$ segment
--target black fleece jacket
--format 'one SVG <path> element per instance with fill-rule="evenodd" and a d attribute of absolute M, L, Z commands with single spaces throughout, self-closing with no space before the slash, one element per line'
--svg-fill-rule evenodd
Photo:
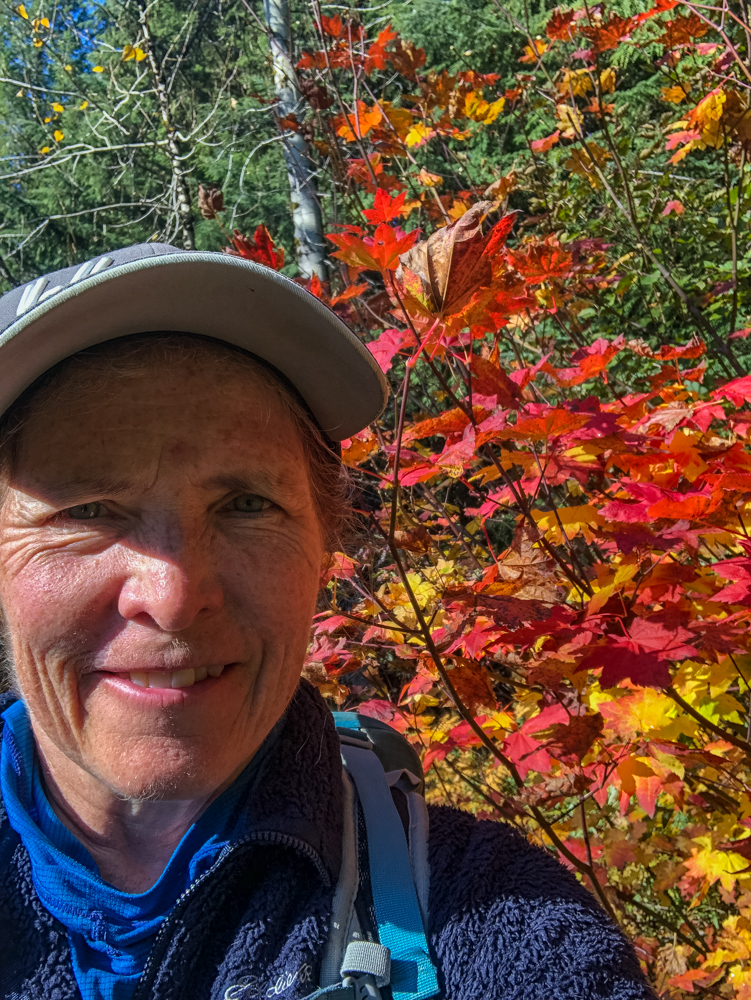
<path fill-rule="evenodd" d="M 316 989 L 340 861 L 342 829 L 342 791 L 339 743 L 330 713 L 316 691 L 303 681 L 284 717 L 282 732 L 249 793 L 244 836 L 178 901 L 162 928 L 133 1000 L 300 1000 Z M 479 820 L 453 809 L 431 807 L 429 852 L 431 873 L 429 941 L 445 1000 L 655 1000 L 629 944 L 584 887 L 550 855 L 533 846 L 506 824 Z M 72 971 L 66 930 L 42 907 L 34 889 L 29 858 L 0 805 L 0 997 L 4 1000 L 81 1000 Z M 1 712 L 13 699 L 0 697 Z"/>

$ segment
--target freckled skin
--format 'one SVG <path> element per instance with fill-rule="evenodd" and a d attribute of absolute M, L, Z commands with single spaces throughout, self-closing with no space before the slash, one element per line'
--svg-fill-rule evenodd
<path fill-rule="evenodd" d="M 176 843 L 203 807 L 244 768 L 288 703 L 298 682 L 325 554 L 299 435 L 280 398 L 246 373 L 182 360 L 138 378 L 114 377 L 107 387 L 71 394 L 32 415 L 22 434 L 17 467 L 0 513 L 0 598 L 11 638 L 19 686 L 30 713 L 49 795 L 59 816 L 92 852 L 104 877 L 128 891 L 142 891 L 157 878 Z M 227 664 L 221 678 L 181 691 L 143 697 L 124 680 L 128 672 Z M 96 516 L 80 520 L 81 505 L 90 505 Z"/>

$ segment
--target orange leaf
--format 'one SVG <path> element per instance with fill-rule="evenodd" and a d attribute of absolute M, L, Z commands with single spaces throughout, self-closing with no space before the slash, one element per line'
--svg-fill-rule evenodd
<path fill-rule="evenodd" d="M 338 304 L 349 300 L 361 294 L 367 290 L 369 286 L 365 283 L 358 284 L 352 285 L 348 287 L 341 293 L 333 297 L 330 302 L 330 306 L 333 307 Z"/>
<path fill-rule="evenodd" d="M 574 10 L 562 11 L 556 7 L 545 29 L 546 33 L 551 40 L 569 41 L 573 38 L 574 30 L 573 24 L 574 18 Z"/>
<path fill-rule="evenodd" d="M 497 706 L 495 695 L 487 670 L 482 664 L 460 657 L 455 657 L 453 664 L 448 666 L 448 675 L 462 702 L 474 714 L 483 709 L 495 710 Z"/>
<path fill-rule="evenodd" d="M 342 234 L 327 234 L 327 238 L 340 248 L 333 255 L 358 270 L 373 270 L 383 272 L 396 270 L 400 255 L 406 252 L 416 241 L 419 231 L 414 229 L 411 233 L 399 235 L 390 225 L 381 222 L 376 229 L 374 236 L 363 238 L 357 227 L 350 227 Z"/>
<path fill-rule="evenodd" d="M 570 269 L 573 262 L 573 257 L 572 253 L 563 249 L 559 244 L 552 242 L 546 242 L 531 245 L 520 251 L 507 250 L 507 257 L 509 264 L 523 276 L 530 285 L 539 284 L 550 279 L 564 276 Z"/>
<path fill-rule="evenodd" d="M 405 442 L 421 439 L 438 435 L 445 436 L 453 434 L 461 434 L 470 422 L 467 416 L 459 407 L 443 412 L 440 416 L 422 421 L 405 430 L 403 436 Z"/>
<path fill-rule="evenodd" d="M 594 52 L 600 53 L 617 47 L 622 40 L 628 36 L 638 23 L 637 18 L 633 17 L 624 18 L 617 14 L 612 14 L 609 19 L 599 26 L 585 26 L 580 29 L 581 33 L 590 40 Z"/>

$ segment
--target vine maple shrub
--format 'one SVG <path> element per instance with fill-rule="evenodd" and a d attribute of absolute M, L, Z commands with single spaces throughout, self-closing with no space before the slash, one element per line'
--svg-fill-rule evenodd
<path fill-rule="evenodd" d="M 643 959 L 658 973 L 667 929 L 672 940 L 670 985 L 691 991 L 725 978 L 739 996 L 751 995 L 745 914 L 751 915 L 748 683 L 751 677 L 748 624 L 751 607 L 751 413 L 746 408 L 751 375 L 704 390 L 706 344 L 698 340 L 652 352 L 643 341 L 599 340 L 577 351 L 563 368 L 544 358 L 533 366 L 499 365 L 498 337 L 486 334 L 520 313 L 540 308 L 531 291 L 552 273 L 573 282 L 596 279 L 603 261 L 543 244 L 505 246 L 514 218 L 506 215 L 483 236 L 481 203 L 422 242 L 392 222 L 403 197 L 377 192 L 370 229 L 352 226 L 329 237 L 352 272 L 378 267 L 402 329 L 387 329 L 368 345 L 386 372 L 399 356 L 406 358 L 394 426 L 365 431 L 345 443 L 344 459 L 379 486 L 383 504 L 369 514 L 373 538 L 354 559 L 341 552 L 330 569 L 330 608 L 318 616 L 307 672 L 325 694 L 344 704 L 385 719 L 413 740 L 434 773 L 433 794 L 513 822 L 551 847 L 587 881 L 604 906 L 634 933 Z M 607 372 L 625 352 L 652 359 L 654 372 L 641 392 L 619 392 Z M 434 378 L 444 409 L 417 419 L 408 418 L 409 386 L 422 375 Z M 487 530 L 501 519 L 514 530 L 508 546 L 497 550 Z M 717 927 L 711 923 L 723 905 L 730 915 Z M 463 518 L 449 497 L 463 495 Z"/>
<path fill-rule="evenodd" d="M 393 386 L 393 402 L 378 422 L 342 445 L 356 484 L 362 530 L 351 547 L 332 556 L 305 673 L 335 704 L 388 720 L 422 752 L 430 797 L 513 823 L 572 868 L 630 935 L 661 996 L 751 997 L 751 412 L 751 379 L 740 351 L 750 328 L 747 311 L 749 192 L 746 162 L 751 141 L 747 27 L 735 10 L 714 24 L 702 6 L 660 0 L 628 18 L 603 7 L 554 11 L 543 36 L 525 32 L 515 85 L 502 88 L 496 73 L 428 71 L 424 53 L 388 27 L 369 40 L 361 23 L 315 14 L 321 49 L 302 54 L 300 91 L 310 97 L 310 118 L 288 117 L 282 128 L 307 131 L 332 177 L 344 223 L 333 219 L 329 236 L 342 287 L 338 294 L 315 278 L 305 284 L 358 330 Z M 701 297 L 701 278 L 671 263 L 664 239 L 696 204 L 669 171 L 690 156 L 722 157 L 726 181 L 727 278 Z M 638 181 L 645 157 L 629 160 L 616 106 L 619 50 L 656 45 L 668 119 L 650 154 L 663 156 L 666 172 L 654 192 Z M 462 185 L 462 143 L 481 142 L 503 115 L 526 137 L 525 162 L 487 183 Z M 547 190 L 563 168 L 569 188 L 585 201 L 601 230 L 571 233 Z M 229 251 L 281 268 L 284 259 L 261 226 L 251 242 L 236 232 Z M 533 137 L 525 123 L 541 93 L 548 94 L 552 131 Z M 671 113 L 691 94 L 695 100 L 676 122 Z M 387 89 L 398 75 L 401 98 Z"/>

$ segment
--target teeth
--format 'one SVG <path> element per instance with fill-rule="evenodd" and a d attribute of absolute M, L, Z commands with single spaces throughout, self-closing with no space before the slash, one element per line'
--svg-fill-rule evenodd
<path fill-rule="evenodd" d="M 134 672 L 129 675 L 131 682 L 142 688 L 186 688 L 204 680 L 209 676 L 218 677 L 223 673 L 224 665 L 212 665 L 207 667 L 201 667 L 169 672 Z"/>
<path fill-rule="evenodd" d="M 196 678 L 194 669 L 187 669 L 180 671 L 174 672 L 171 677 L 171 688 L 184 688 L 194 685 Z"/>
<path fill-rule="evenodd" d="M 171 688 L 173 674 L 169 672 L 153 672 L 148 674 L 149 686 L 151 688 Z"/>

